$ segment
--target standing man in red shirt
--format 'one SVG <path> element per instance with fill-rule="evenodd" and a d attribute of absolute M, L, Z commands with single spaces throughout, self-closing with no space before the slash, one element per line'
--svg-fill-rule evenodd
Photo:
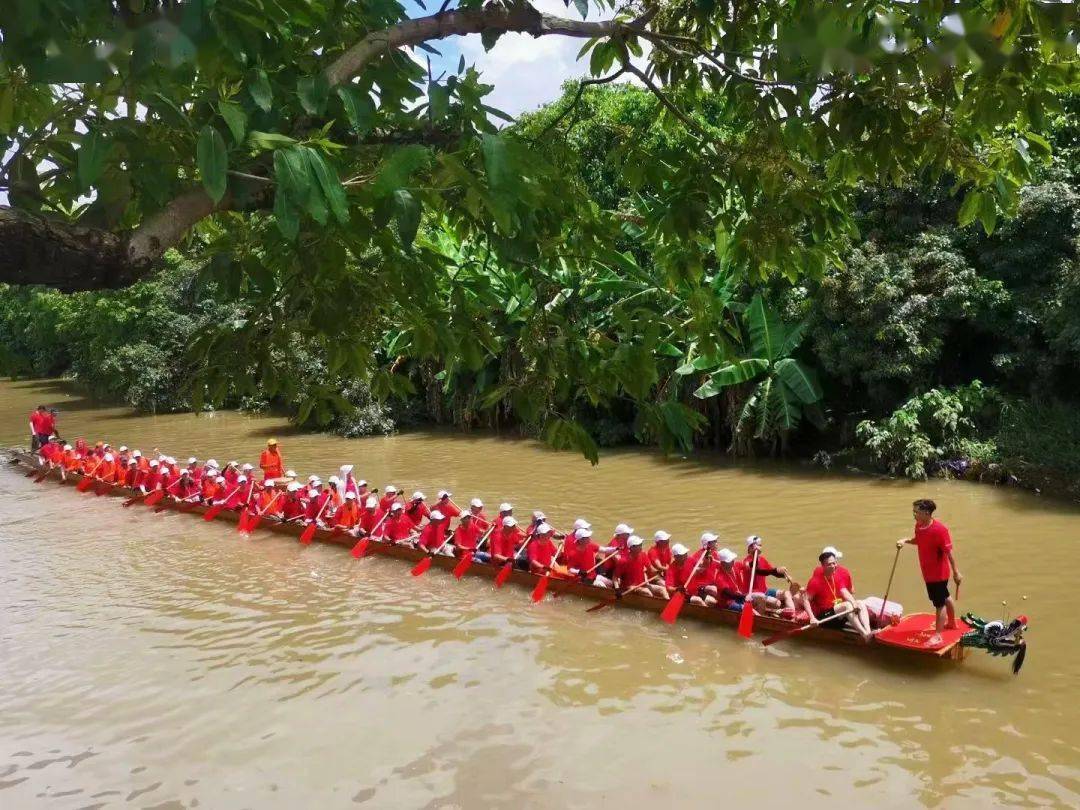
<path fill-rule="evenodd" d="M 264 476 L 264 481 L 280 478 L 284 476 L 284 464 L 276 439 L 272 438 L 267 441 L 267 449 L 263 451 L 260 456 L 259 465 L 263 472 Z"/>
<path fill-rule="evenodd" d="M 936 632 L 927 642 L 927 646 L 941 646 L 941 630 L 955 628 L 955 605 L 948 589 L 950 573 L 958 589 L 963 579 L 955 561 L 950 533 L 945 525 L 932 517 L 937 504 L 931 499 L 921 499 L 913 502 L 913 513 L 915 524 L 913 537 L 897 540 L 897 549 L 902 548 L 906 543 L 917 546 L 920 567 L 929 597 L 936 610 Z"/>
<path fill-rule="evenodd" d="M 39 405 L 30 415 L 29 420 L 32 442 L 31 450 L 36 451 L 46 443 L 52 431 L 50 428 L 55 428 L 54 422 L 45 405 Z"/>

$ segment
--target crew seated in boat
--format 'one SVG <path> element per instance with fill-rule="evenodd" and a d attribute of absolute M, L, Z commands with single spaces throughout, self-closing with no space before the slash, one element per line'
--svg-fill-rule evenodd
<path fill-rule="evenodd" d="M 787 615 L 794 615 L 795 605 L 790 592 L 786 589 L 768 588 L 766 576 L 771 576 L 789 579 L 786 567 L 772 565 L 762 554 L 762 538 L 757 535 L 752 535 L 746 539 L 747 553 L 743 563 L 747 571 L 754 570 L 753 595 L 755 597 L 754 608 L 760 612 L 775 613 L 782 611 Z M 753 562 L 756 552 L 756 568 Z M 758 596 L 764 597 L 759 601 Z"/>
<path fill-rule="evenodd" d="M 453 532 L 452 549 L 454 554 L 461 558 L 467 551 L 476 559 L 478 545 L 484 534 L 486 533 L 482 526 L 482 522 L 474 517 L 470 511 L 459 514 L 458 523 Z"/>
<path fill-rule="evenodd" d="M 591 528 L 579 527 L 575 526 L 574 530 L 568 535 L 560 560 L 566 568 L 569 577 L 578 579 L 587 584 L 595 584 L 595 569 L 600 548 L 592 539 L 593 534 Z M 581 524 L 586 522 L 580 519 Z"/>
<path fill-rule="evenodd" d="M 826 547 L 818 557 L 820 566 L 815 570 L 802 593 L 803 605 L 810 617 L 811 624 L 817 624 L 841 612 L 847 613 L 845 621 L 866 643 L 873 639 L 868 612 L 864 604 L 855 598 L 851 573 L 838 562 L 843 555 L 833 547 Z"/>
<path fill-rule="evenodd" d="M 404 515 L 404 505 L 399 501 L 395 501 L 390 505 L 389 516 L 383 524 L 381 536 L 393 543 L 400 544 L 410 544 L 413 526 L 410 519 Z"/>
<path fill-rule="evenodd" d="M 452 550 L 444 546 L 448 524 L 448 520 L 439 509 L 430 510 L 428 522 L 419 533 L 418 547 L 433 554 L 437 552 L 441 554 L 452 555 Z"/>
<path fill-rule="evenodd" d="M 560 550 L 553 541 L 554 528 L 546 522 L 541 522 L 535 526 L 528 542 L 528 547 L 526 555 L 530 572 L 541 575 L 549 573 Z"/>
<path fill-rule="evenodd" d="M 645 552 L 643 538 L 632 534 L 627 540 L 626 553 L 618 556 L 611 581 L 601 576 L 597 577 L 593 584 L 603 587 L 613 587 L 618 594 L 633 589 L 641 594 L 660 596 L 664 594 L 665 590 L 659 579 L 659 575 L 651 573 L 649 557 Z M 650 582 L 651 578 L 657 581 Z"/>

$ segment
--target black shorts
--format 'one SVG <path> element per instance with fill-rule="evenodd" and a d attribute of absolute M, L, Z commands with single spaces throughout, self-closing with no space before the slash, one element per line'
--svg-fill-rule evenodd
<path fill-rule="evenodd" d="M 936 608 L 944 607 L 950 595 L 948 588 L 948 580 L 942 581 L 926 582 L 926 589 L 929 599 Z"/>

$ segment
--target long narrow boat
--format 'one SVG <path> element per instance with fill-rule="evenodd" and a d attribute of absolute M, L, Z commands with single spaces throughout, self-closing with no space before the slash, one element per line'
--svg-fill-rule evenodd
<path fill-rule="evenodd" d="M 958 620 L 958 629 L 942 633 L 945 645 L 931 649 L 923 643 L 932 624 L 932 614 L 909 614 L 899 624 L 878 636 L 873 643 L 866 644 L 852 630 L 823 627 L 813 632 L 799 633 L 796 637 L 806 641 L 855 647 L 869 654 L 885 653 L 926 662 L 947 661 L 958 662 L 963 660 L 971 647 L 981 647 L 996 655 L 1014 655 L 1025 643 L 1022 637 L 1026 624 L 1007 639 L 1000 632 L 997 640 L 1010 642 L 997 649 L 989 643 L 996 639 L 974 639 L 982 630 L 982 622 L 976 619 L 970 624 Z M 596 601 L 613 600 L 612 591 L 580 582 L 552 577 L 549 584 L 550 591 Z M 685 603 L 680 616 L 711 624 L 738 626 L 740 614 L 735 611 Z M 613 606 L 660 613 L 666 605 L 666 600 L 639 593 L 630 593 L 613 602 Z M 369 546 L 370 552 L 415 563 L 427 556 L 425 552 L 406 546 L 372 542 Z M 804 625 L 777 617 L 755 615 L 754 632 L 762 634 L 775 634 L 796 629 Z M 258 529 L 296 537 L 303 532 L 305 525 L 264 520 Z M 318 529 L 314 539 L 325 543 L 349 547 L 356 543 L 355 536 Z M 36 455 L 19 448 L 8 449 L 12 462 L 32 470 L 41 469 Z M 203 515 L 210 507 L 188 504 L 181 509 L 176 501 L 166 498 L 157 505 L 192 515 Z M 509 580 L 516 585 L 531 589 L 537 584 L 539 576 L 514 568 Z M 475 563 L 467 571 L 466 576 L 494 578 L 500 569 L 487 564 Z M 458 561 L 455 557 L 435 556 L 431 564 L 446 571 L 453 569 Z M 77 473 L 68 473 L 66 481 L 62 482 L 58 472 L 53 472 L 47 480 L 75 485 L 84 477 Z M 135 490 L 121 486 L 113 486 L 108 494 L 128 498 L 142 494 Z M 237 511 L 223 510 L 214 519 L 237 522 Z"/>

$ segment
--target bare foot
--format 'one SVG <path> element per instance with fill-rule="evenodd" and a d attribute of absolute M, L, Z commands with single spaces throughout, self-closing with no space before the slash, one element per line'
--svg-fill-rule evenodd
<path fill-rule="evenodd" d="M 936 633 L 928 639 L 925 646 L 932 647 L 938 647 L 943 645 L 943 640 L 940 634 Z"/>
<path fill-rule="evenodd" d="M 955 621 L 951 621 L 944 624 L 944 629 L 949 630 L 957 629 L 957 625 Z"/>

